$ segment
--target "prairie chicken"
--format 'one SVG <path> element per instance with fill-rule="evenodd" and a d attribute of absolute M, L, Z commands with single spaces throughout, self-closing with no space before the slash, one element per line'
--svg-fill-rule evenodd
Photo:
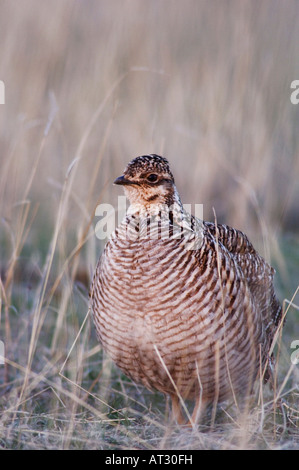
<path fill-rule="evenodd" d="M 233 228 L 200 220 L 184 211 L 168 162 L 165 158 L 152 154 L 135 158 L 127 166 L 123 174 L 113 182 L 123 186 L 130 205 L 124 220 L 111 236 L 97 265 L 90 292 L 92 312 L 98 338 L 109 355 L 127 376 L 150 389 L 156 389 L 171 396 L 173 412 L 178 422 L 183 420 L 180 404 L 181 400 L 190 399 L 196 400 L 191 421 L 196 422 L 200 412 L 207 404 L 220 402 L 228 398 L 249 395 L 260 371 L 268 369 L 270 346 L 281 319 L 281 307 L 275 295 L 273 284 L 274 271 L 255 250 L 244 233 Z"/>

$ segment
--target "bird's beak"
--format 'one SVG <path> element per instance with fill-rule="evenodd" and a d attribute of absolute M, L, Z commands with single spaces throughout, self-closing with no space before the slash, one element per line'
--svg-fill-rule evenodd
<path fill-rule="evenodd" d="M 129 185 L 138 184 L 133 181 L 126 179 L 123 175 L 115 179 L 114 183 L 112 184 L 121 185 Z"/>

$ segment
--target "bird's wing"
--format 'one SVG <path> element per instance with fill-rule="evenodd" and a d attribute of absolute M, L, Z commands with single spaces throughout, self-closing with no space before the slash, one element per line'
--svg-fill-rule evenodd
<path fill-rule="evenodd" d="M 238 230 L 225 225 L 218 224 L 217 226 L 210 222 L 203 222 L 205 229 L 215 238 L 217 242 L 223 245 L 233 256 L 242 270 L 254 298 L 260 308 L 261 312 L 272 326 L 271 330 L 275 331 L 280 322 L 282 313 L 281 306 L 274 292 L 273 279 L 275 271 L 255 249 L 244 233 Z"/>

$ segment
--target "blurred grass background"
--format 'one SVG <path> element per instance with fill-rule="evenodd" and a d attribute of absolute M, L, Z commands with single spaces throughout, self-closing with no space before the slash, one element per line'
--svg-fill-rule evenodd
<path fill-rule="evenodd" d="M 92 327 L 87 320 L 63 370 L 64 378 L 59 373 L 86 315 L 90 277 L 103 246 L 94 236 L 95 208 L 101 201 L 115 205 L 120 191 L 111 184 L 131 158 L 147 153 L 157 153 L 169 158 L 183 203 L 203 203 L 205 220 L 214 220 L 213 207 L 219 221 L 243 230 L 259 250 L 277 269 L 276 280 L 279 298 L 291 300 L 298 285 L 299 253 L 299 107 L 290 103 L 290 83 L 299 77 L 299 3 L 295 0 L 166 0 L 53 0 L 49 1 L 27 0 L 20 2 L 0 0 L 0 79 L 4 81 L 6 104 L 0 106 L 0 202 L 1 335 L 9 360 L 0 369 L 0 446 L 12 448 L 77 447 L 81 448 L 190 446 L 205 448 L 298 446 L 298 366 L 292 368 L 283 391 L 289 390 L 287 422 L 269 425 L 271 439 L 261 438 L 260 417 L 240 435 L 232 427 L 226 439 L 220 431 L 191 437 L 177 431 L 174 438 L 165 423 L 163 397 L 133 385 L 114 368 L 99 350 Z M 282 363 L 278 376 L 283 378 L 289 369 L 290 342 L 299 338 L 298 314 L 295 295 L 283 336 Z M 68 381 L 82 385 L 83 391 Z"/>

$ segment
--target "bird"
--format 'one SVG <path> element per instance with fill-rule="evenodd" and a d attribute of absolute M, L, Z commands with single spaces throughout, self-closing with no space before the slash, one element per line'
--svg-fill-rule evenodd
<path fill-rule="evenodd" d="M 244 233 L 230 226 L 202 220 L 187 212 L 182 204 L 168 160 L 156 154 L 137 156 L 128 163 L 122 175 L 114 180 L 114 184 L 122 186 L 130 205 L 123 220 L 109 238 L 96 267 L 90 289 L 90 305 L 97 336 L 105 351 L 127 377 L 151 390 L 158 390 L 171 398 L 173 418 L 180 424 L 186 423 L 186 400 L 193 401 L 193 410 L 189 417 L 189 424 L 198 423 L 208 405 L 221 403 L 229 398 L 238 403 L 253 393 L 254 384 L 262 376 L 265 382 L 271 377 L 274 358 L 270 347 L 281 323 L 282 309 L 274 289 L 273 280 L 275 270 L 260 256 Z"/>

